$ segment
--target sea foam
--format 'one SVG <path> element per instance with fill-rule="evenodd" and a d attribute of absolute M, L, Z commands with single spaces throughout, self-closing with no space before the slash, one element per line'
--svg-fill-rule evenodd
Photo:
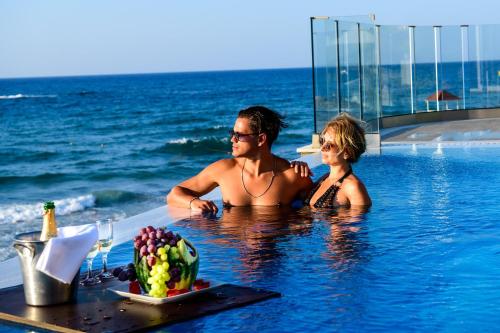
<path fill-rule="evenodd" d="M 0 95 L 0 99 L 13 99 L 30 98 L 54 98 L 58 96 L 56 95 L 29 95 L 21 94 L 18 94 L 14 95 Z"/>
<path fill-rule="evenodd" d="M 35 204 L 16 204 L 0 206 L 0 223 L 15 223 L 23 221 L 32 221 L 40 218 L 40 217 L 43 212 L 43 203 L 37 203 Z M 94 196 L 90 194 L 91 195 L 85 195 L 73 198 L 67 198 L 59 200 L 53 200 L 56 207 L 56 215 L 68 215 L 75 212 L 82 211 L 88 208 L 95 206 L 95 202 L 96 200 Z"/>
<path fill-rule="evenodd" d="M 188 144 L 209 142 L 218 142 L 225 143 L 229 142 L 229 138 L 225 137 L 224 138 L 210 137 L 195 138 L 191 138 L 181 137 L 183 138 L 173 139 L 168 141 L 167 143 L 170 144 Z"/>

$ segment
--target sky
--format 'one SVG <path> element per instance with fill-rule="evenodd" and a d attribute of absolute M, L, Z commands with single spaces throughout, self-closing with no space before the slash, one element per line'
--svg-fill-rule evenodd
<path fill-rule="evenodd" d="M 0 78 L 111 74 L 174 72 L 247 69 L 311 67 L 310 32 L 310 16 L 346 16 L 375 14 L 377 24 L 388 25 L 423 25 L 500 24 L 500 0 L 455 1 L 447 0 L 416 0 L 412 1 L 390 0 L 350 1 L 318 0 L 212 0 L 208 1 L 194 0 L 136 0 L 84 0 L 46 1 L 0 0 Z"/>

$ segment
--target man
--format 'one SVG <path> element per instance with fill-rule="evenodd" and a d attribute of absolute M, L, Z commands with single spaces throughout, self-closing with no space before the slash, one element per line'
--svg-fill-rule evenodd
<path fill-rule="evenodd" d="M 201 197 L 220 185 L 224 205 L 235 206 L 243 206 L 260 205 L 264 206 L 283 205 L 289 205 L 302 193 L 309 191 L 313 185 L 310 177 L 302 177 L 290 165 L 288 161 L 272 154 L 271 149 L 272 144 L 278 136 L 280 129 L 286 126 L 281 115 L 265 107 L 255 106 L 240 111 L 234 125 L 233 129 L 230 133 L 231 137 L 233 158 L 216 161 L 204 169 L 197 175 L 175 186 L 167 196 L 167 203 L 172 206 L 183 207 L 198 211 L 218 212 L 218 207 L 211 201 L 199 199 Z M 294 168 L 299 171 L 300 166 Z"/>

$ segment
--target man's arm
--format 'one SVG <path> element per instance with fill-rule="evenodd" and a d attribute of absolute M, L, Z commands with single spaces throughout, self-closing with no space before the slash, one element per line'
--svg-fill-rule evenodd
<path fill-rule="evenodd" d="M 195 210 L 218 212 L 217 206 L 211 201 L 198 199 L 199 197 L 208 193 L 218 186 L 218 180 L 217 175 L 220 174 L 224 164 L 223 161 L 217 161 L 207 167 L 195 176 L 187 180 L 172 188 L 171 192 L 167 195 L 166 200 L 168 205 Z"/>

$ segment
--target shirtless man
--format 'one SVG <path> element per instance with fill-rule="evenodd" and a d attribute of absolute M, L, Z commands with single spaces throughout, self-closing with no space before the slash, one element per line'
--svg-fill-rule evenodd
<path fill-rule="evenodd" d="M 212 201 L 199 199 L 220 185 L 224 205 L 235 206 L 243 206 L 260 205 L 264 206 L 289 205 L 303 193 L 308 192 L 312 186 L 312 180 L 308 177 L 301 177 L 298 167 L 292 167 L 288 161 L 272 154 L 271 149 L 272 144 L 278 136 L 279 132 L 285 125 L 280 115 L 270 109 L 260 106 L 255 106 L 240 111 L 234 125 L 233 129 L 230 133 L 231 137 L 233 158 L 225 159 L 214 162 L 195 176 L 173 187 L 167 198 L 167 203 L 172 206 L 188 208 L 198 211 L 218 212 L 218 208 Z"/>

